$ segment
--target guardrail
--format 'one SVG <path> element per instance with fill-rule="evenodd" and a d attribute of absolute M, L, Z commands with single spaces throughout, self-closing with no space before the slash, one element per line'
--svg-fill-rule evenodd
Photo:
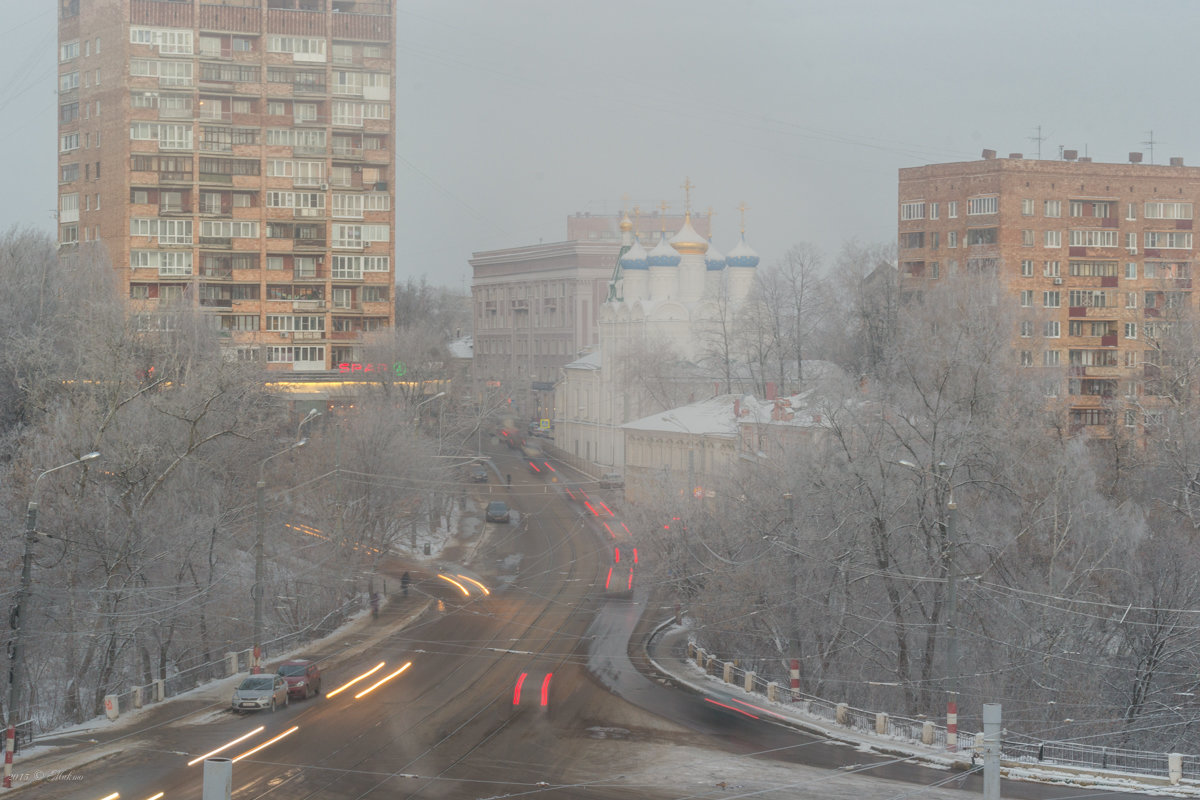
<path fill-rule="evenodd" d="M 740 687 L 749 693 L 763 695 L 770 701 L 789 705 L 792 710 L 817 722 L 828 723 L 862 734 L 885 737 L 942 753 L 946 753 L 946 728 L 934 722 L 859 709 L 806 694 L 776 681 L 770 681 L 729 661 L 722 661 L 689 640 L 687 647 L 687 659 L 706 675 Z M 1178 754 L 1128 750 L 1070 742 L 1036 740 L 1007 730 L 1002 745 L 1002 759 L 1021 765 L 1044 767 L 1061 767 L 1077 770 L 1102 770 L 1138 775 L 1164 782 L 1173 780 L 1171 761 L 1179 765 L 1179 776 L 1184 779 L 1200 780 L 1200 755 Z M 983 733 L 964 732 L 960 729 L 957 734 L 958 750 L 964 753 L 982 753 Z"/>
<path fill-rule="evenodd" d="M 227 652 L 221 660 L 208 659 L 189 667 L 176 670 L 167 678 L 154 681 L 148 684 L 131 686 L 123 691 L 107 694 L 104 699 L 105 715 L 113 721 L 123 712 L 174 697 L 213 681 L 222 680 L 249 670 L 252 663 L 252 646 L 241 650 Z M 318 622 L 306 628 L 288 633 L 263 643 L 264 651 L 284 652 L 302 643 L 328 635 L 344 622 L 353 610 L 366 606 L 366 594 L 359 594 L 334 609 Z"/>

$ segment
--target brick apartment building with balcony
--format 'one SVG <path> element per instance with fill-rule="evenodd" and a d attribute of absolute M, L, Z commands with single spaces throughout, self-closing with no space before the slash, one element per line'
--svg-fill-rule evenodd
<path fill-rule="evenodd" d="M 1168 342 L 1170 318 L 1196 308 L 1191 279 L 1195 254 L 1194 209 L 1200 194 L 1200 170 L 1172 158 L 1169 165 L 1141 164 L 1141 153 L 1130 153 L 1130 164 L 1096 163 L 1067 150 L 1062 160 L 1032 160 L 1015 153 L 1004 159 L 987 150 L 982 160 L 900 169 L 899 176 L 899 276 L 902 292 L 917 291 L 951 273 L 992 277 L 1015 310 L 1014 346 L 1019 360 L 1047 397 L 1065 400 L 1071 430 L 1109 438 L 1120 427 L 1136 433 L 1155 420 L 1171 356 Z"/>
<path fill-rule="evenodd" d="M 347 361 L 359 361 L 371 334 L 394 324 L 394 0 L 59 0 L 58 235 L 62 258 L 77 259 L 102 246 L 141 329 L 155 330 L 170 324 L 170 308 L 189 305 L 204 311 L 235 356 L 278 370 L 325 370 Z"/>

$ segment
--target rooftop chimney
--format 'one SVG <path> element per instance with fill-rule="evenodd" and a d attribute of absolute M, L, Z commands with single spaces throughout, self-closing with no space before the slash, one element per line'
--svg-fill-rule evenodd
<path fill-rule="evenodd" d="M 982 158 L 986 160 L 991 160 L 996 158 L 997 154 L 995 150 L 989 149 L 984 149 L 982 152 Z"/>
<path fill-rule="evenodd" d="M 1180 167 L 1184 166 L 1184 161 L 1183 157 L 1170 157 L 1170 166 L 1176 167 Z"/>
<path fill-rule="evenodd" d="M 1008 157 L 1010 159 L 1023 159 L 1023 153 L 1010 153 Z"/>
<path fill-rule="evenodd" d="M 1062 155 L 1062 159 L 1069 161 L 1073 161 L 1077 160 L 1078 156 L 1078 150 L 1063 150 Z"/>
<path fill-rule="evenodd" d="M 1084 156 L 1086 157 L 1081 157 L 1077 160 L 1081 163 L 1091 163 L 1093 159 L 1090 157 L 1088 157 Z"/>
<path fill-rule="evenodd" d="M 1130 163 L 1141 163 L 1144 155 L 1140 152 L 1130 152 L 1128 157 Z"/>

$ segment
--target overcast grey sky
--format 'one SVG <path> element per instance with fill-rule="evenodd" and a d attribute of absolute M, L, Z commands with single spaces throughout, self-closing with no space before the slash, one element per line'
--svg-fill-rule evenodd
<path fill-rule="evenodd" d="M 617 213 L 625 195 L 646 210 L 665 202 L 682 211 L 684 178 L 691 178 L 695 210 L 715 209 L 714 244 L 725 253 L 737 242 L 740 203 L 745 202 L 747 239 L 768 265 L 794 243 L 812 242 L 831 258 L 845 240 L 890 241 L 895 236 L 897 168 L 978 158 L 983 147 L 1035 156 L 1037 127 L 1042 126 L 1042 158 L 1057 158 L 1060 145 L 1102 161 L 1123 161 L 1153 135 L 1157 164 L 1175 155 L 1200 166 L 1193 84 L 1199 5 L 1189 0 L 971 3 L 963 0 L 839 1 L 777 0 L 398 0 L 397 278 L 426 275 L 432 283 L 462 287 L 471 280 L 467 260 L 474 251 L 562 240 L 569 213 Z M 55 202 L 55 2 L 3 0 L 0 69 L 8 78 L 0 89 L 0 148 L 8 162 L 9 190 L 0 194 L 0 223 L 52 228 Z"/>

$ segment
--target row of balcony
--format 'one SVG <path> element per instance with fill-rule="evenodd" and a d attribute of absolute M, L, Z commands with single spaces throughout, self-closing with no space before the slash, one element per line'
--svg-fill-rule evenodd
<path fill-rule="evenodd" d="M 339 10 L 335 13 L 294 8 L 269 7 L 264 15 L 261 3 L 226 0 L 221 3 L 208 2 L 199 4 L 197 16 L 191 3 L 161 2 L 157 0 L 130 0 L 130 20 L 131 24 L 164 27 L 198 28 L 203 31 L 256 34 L 267 32 L 289 35 L 331 36 L 338 39 L 379 42 L 391 41 L 394 22 L 392 15 L 387 13 L 364 13 L 348 10 Z M 370 8 L 384 12 L 387 6 L 355 4 L 346 8 Z"/>

